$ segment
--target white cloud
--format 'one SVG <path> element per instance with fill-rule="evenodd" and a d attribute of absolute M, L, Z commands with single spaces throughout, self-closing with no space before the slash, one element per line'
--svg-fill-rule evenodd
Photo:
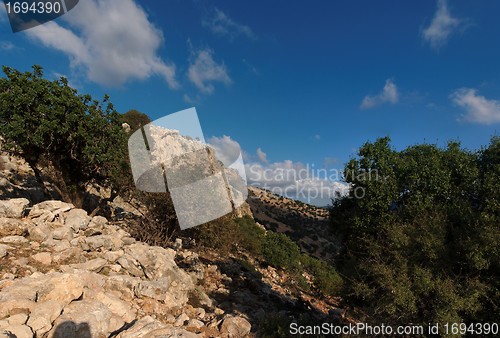
<path fill-rule="evenodd" d="M 336 197 L 337 194 L 344 195 L 348 193 L 350 186 L 346 183 L 342 182 L 342 170 L 331 167 L 327 169 L 317 169 L 314 164 L 305 164 L 288 160 L 277 162 L 269 163 L 266 157 L 262 158 L 259 155 L 259 151 L 265 155 L 259 147 L 257 151 L 257 156 L 244 156 L 245 160 L 245 169 L 248 185 L 264 188 L 278 194 L 320 206 L 324 206 L 331 203 L 331 199 Z M 208 144 L 215 149 L 217 158 L 227 166 L 233 163 L 238 157 L 240 153 L 246 154 L 241 149 L 240 144 L 228 136 L 224 135 L 223 137 L 212 137 L 208 140 Z"/>
<path fill-rule="evenodd" d="M 229 85 L 231 81 L 224 63 L 217 63 L 213 58 L 213 51 L 209 49 L 203 49 L 194 54 L 196 55 L 191 62 L 188 71 L 188 78 L 200 91 L 207 94 L 211 94 L 214 90 L 213 82 L 220 82 Z"/>
<path fill-rule="evenodd" d="M 183 97 L 183 101 L 189 104 L 195 104 L 195 100 L 188 95 L 189 94 L 184 94 Z"/>
<path fill-rule="evenodd" d="M 466 88 L 461 88 L 452 93 L 450 97 L 454 103 L 465 110 L 466 114 L 462 116 L 461 120 L 474 123 L 490 125 L 488 124 L 500 123 L 500 100 L 488 99 L 483 96 L 478 95 L 476 89 Z"/>
<path fill-rule="evenodd" d="M 395 83 L 391 79 L 387 79 L 384 87 L 381 93 L 377 95 L 373 96 L 365 96 L 361 104 L 360 109 L 369 109 L 374 107 L 385 103 L 389 103 L 393 104 L 397 103 L 399 99 L 399 95 L 397 87 Z"/>
<path fill-rule="evenodd" d="M 66 54 L 70 57 L 72 67 L 81 67 L 91 81 L 108 86 L 119 86 L 130 80 L 144 80 L 153 75 L 158 75 L 164 78 L 170 88 L 177 88 L 178 84 L 175 78 L 175 65 L 162 60 L 157 51 L 163 44 L 163 33 L 151 23 L 143 9 L 132 0 L 88 0 L 79 2 L 77 10 L 71 11 L 61 18 L 69 25 L 69 29 L 52 21 L 26 31 L 29 37 L 40 42 L 50 48 L 56 49 Z"/>
<path fill-rule="evenodd" d="M 267 156 L 268 155 L 264 152 L 263 152 L 261 148 L 259 147 L 256 152 L 257 156 L 260 161 L 264 163 L 268 163 Z"/>
<path fill-rule="evenodd" d="M 239 36 L 245 36 L 249 38 L 254 39 L 255 35 L 250 27 L 236 22 L 219 9 L 215 8 L 214 12 L 210 17 L 206 18 L 202 21 L 202 25 L 210 29 L 214 34 L 222 36 L 227 36 L 231 40 L 232 40 Z"/>
<path fill-rule="evenodd" d="M 7 51 L 9 51 L 15 49 L 15 45 L 12 42 L 8 41 L 0 41 L 0 50 Z"/>
<path fill-rule="evenodd" d="M 216 153 L 216 157 L 223 162 L 225 166 L 229 166 L 237 160 L 241 152 L 241 149 L 239 143 L 233 140 L 230 136 L 225 135 L 221 137 L 212 137 L 207 140 L 207 143 L 214 149 Z"/>
<path fill-rule="evenodd" d="M 441 47 L 446 44 L 446 43 L 454 32 L 459 27 L 462 22 L 461 20 L 452 16 L 448 9 L 446 0 L 438 0 L 437 5 L 437 10 L 434 17 L 431 22 L 429 26 L 422 31 L 422 36 L 425 41 L 430 44 L 431 48 L 438 49 Z"/>
<path fill-rule="evenodd" d="M 333 169 L 317 169 L 312 165 L 304 164 L 300 162 L 295 162 L 288 160 L 284 161 L 264 164 L 260 163 L 246 163 L 245 168 L 249 185 L 261 187 L 280 195 L 317 205 L 323 206 L 331 203 L 331 199 L 341 195 L 347 194 L 349 190 L 349 184 L 340 181 L 342 175 L 341 170 Z"/>

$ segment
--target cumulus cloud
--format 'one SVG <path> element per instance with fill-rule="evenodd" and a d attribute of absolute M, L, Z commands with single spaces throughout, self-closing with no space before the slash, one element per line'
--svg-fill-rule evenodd
<path fill-rule="evenodd" d="M 226 14 L 219 9 L 215 8 L 212 14 L 208 17 L 202 20 L 202 25 L 207 28 L 208 28 L 215 34 L 221 36 L 225 36 L 232 40 L 239 36 L 244 36 L 248 38 L 254 39 L 255 35 L 250 27 L 236 22 L 232 19 Z"/>
<path fill-rule="evenodd" d="M 221 137 L 212 137 L 207 140 L 207 143 L 214 149 L 216 153 L 216 157 L 221 161 L 222 161 L 225 166 L 229 166 L 237 160 L 241 153 L 241 149 L 239 143 L 234 140 L 229 136 L 224 135 Z"/>
<path fill-rule="evenodd" d="M 287 160 L 280 162 L 269 162 L 261 148 L 257 148 L 257 156 L 245 156 L 244 172 L 246 173 L 246 180 L 249 185 L 263 188 L 284 196 L 320 206 L 324 206 L 331 203 L 331 199 L 348 193 L 350 187 L 347 183 L 342 182 L 343 174 L 341 169 L 336 169 L 331 166 L 327 169 L 321 168 L 322 169 L 315 168 L 315 164 L 307 164 Z M 217 158 L 223 162 L 226 166 L 233 164 L 238 158 L 241 153 L 246 154 L 241 149 L 239 143 L 228 136 L 225 135 L 221 137 L 213 137 L 209 138 L 207 143 L 215 150 Z M 259 156 L 259 150 L 264 156 Z"/>
<path fill-rule="evenodd" d="M 214 82 L 220 82 L 227 85 L 231 84 L 231 79 L 228 74 L 226 67 L 224 63 L 217 63 L 213 58 L 213 51 L 209 49 L 203 49 L 194 53 L 188 71 L 188 78 L 202 93 L 211 94 L 214 90 Z"/>
<path fill-rule="evenodd" d="M 484 124 L 488 125 L 496 123 L 500 123 L 500 100 L 489 99 L 478 94 L 476 89 L 466 88 L 460 88 L 450 95 L 450 99 L 458 106 L 464 109 L 466 113 L 461 118 L 461 120 L 473 123 Z"/>
<path fill-rule="evenodd" d="M 267 154 L 265 152 L 264 153 L 260 147 L 259 147 L 256 152 L 258 158 L 261 162 L 266 163 L 268 162 L 267 158 Z"/>
<path fill-rule="evenodd" d="M 26 31 L 27 35 L 34 40 L 38 41 L 47 47 L 61 51 L 70 57 L 71 67 L 80 67 L 91 81 L 107 86 L 119 86 L 130 80 L 143 80 L 155 75 L 163 77 L 170 88 L 177 88 L 178 84 L 175 77 L 175 65 L 161 59 L 158 52 L 164 41 L 162 32 L 150 22 L 145 11 L 132 0 L 88 0 L 79 2 L 77 10 L 70 11 L 61 18 L 69 27 L 64 27 L 53 21 Z"/>
<path fill-rule="evenodd" d="M 445 45 L 453 33 L 458 29 L 462 22 L 461 20 L 452 16 L 448 9 L 447 2 L 446 0 L 438 0 L 437 5 L 437 10 L 429 26 L 422 31 L 422 36 L 425 42 L 429 43 L 432 48 L 437 49 Z"/>
<path fill-rule="evenodd" d="M 309 203 L 322 206 L 329 204 L 333 198 L 347 194 L 349 190 L 349 184 L 341 182 L 342 176 L 341 170 L 331 169 L 317 169 L 312 165 L 286 160 L 287 161 L 262 164 L 263 163 L 246 163 L 245 168 L 249 185 L 264 188 L 277 194 Z"/>
<path fill-rule="evenodd" d="M 399 95 L 397 87 L 395 83 L 391 79 L 387 79 L 384 87 L 382 91 L 378 95 L 372 96 L 368 96 L 370 95 L 365 96 L 361 104 L 360 109 L 369 109 L 385 103 L 389 103 L 393 104 L 397 103 L 399 99 Z"/>

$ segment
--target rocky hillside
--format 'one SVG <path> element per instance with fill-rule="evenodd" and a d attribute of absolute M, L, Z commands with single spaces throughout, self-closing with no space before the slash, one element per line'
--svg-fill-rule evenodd
<path fill-rule="evenodd" d="M 320 296 L 311 289 L 296 286 L 296 278 L 282 269 L 276 269 L 236 246 L 228 253 L 199 246 L 191 238 L 178 234 L 181 238 L 158 247 L 137 241 L 126 230 L 129 226 L 127 203 L 120 199 L 112 203 L 114 221 L 98 216 L 91 217 L 83 210 L 57 200 L 45 200 L 42 190 L 37 184 L 30 167 L 24 161 L 4 154 L 0 158 L 0 337 L 252 337 L 275 337 L 278 331 L 283 335 L 290 321 L 300 319 L 312 322 L 339 321 L 343 312 L 337 308 L 338 299 Z M 246 203 L 240 209 L 240 213 L 251 214 Z M 304 282 L 311 284 L 312 276 L 304 273 Z"/>
<path fill-rule="evenodd" d="M 337 245 L 334 237 L 331 235 L 328 222 L 329 213 L 327 209 L 318 207 L 277 195 L 269 191 L 255 187 L 249 187 L 249 196 L 248 201 L 255 220 L 264 225 L 267 229 L 286 234 L 294 240 L 301 248 L 304 251 L 319 258 L 329 260 L 337 250 Z"/>
<path fill-rule="evenodd" d="M 154 247 L 135 241 L 128 233 L 99 216 L 90 218 L 85 211 L 59 201 L 46 201 L 31 207 L 25 198 L 0 201 L 0 337 L 152 337 L 245 336 L 250 333 L 251 325 L 244 317 L 226 315 L 223 310 L 216 308 L 200 288 L 195 289 L 196 274 L 192 276 L 177 265 L 175 259 L 177 252 L 169 248 Z M 188 304 L 193 292 L 197 293 L 199 308 Z M 180 251 L 181 256 L 192 256 L 184 251 Z"/>

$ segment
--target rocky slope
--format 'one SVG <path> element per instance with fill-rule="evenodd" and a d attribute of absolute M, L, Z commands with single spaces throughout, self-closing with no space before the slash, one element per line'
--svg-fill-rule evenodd
<path fill-rule="evenodd" d="M 313 292 L 305 292 L 294 284 L 294 279 L 285 271 L 274 268 L 234 246 L 228 254 L 194 245 L 192 239 L 184 237 L 184 247 L 179 237 L 174 243 L 162 243 L 163 247 L 151 246 L 135 240 L 127 231 L 134 209 L 119 197 L 111 204 L 113 218 L 109 221 L 101 216 L 91 217 L 83 210 L 59 201 L 44 201 L 45 197 L 33 176 L 31 168 L 21 159 L 0 152 L 0 337 L 223 337 L 274 337 L 278 325 L 283 329 L 288 321 L 308 318 L 316 323 L 337 320 L 342 313 L 337 307 L 338 299 L 320 297 Z M 245 202 L 235 214 L 253 215 Z M 91 193 L 102 196 L 95 188 Z M 272 205 L 272 200 L 262 199 Z"/>
<path fill-rule="evenodd" d="M 306 252 L 321 259 L 329 260 L 333 259 L 335 253 L 338 245 L 334 237 L 330 232 L 328 219 L 329 213 L 327 209 L 307 204 L 274 194 L 269 191 L 255 187 L 249 187 L 249 196 L 248 201 L 255 220 L 264 225 L 266 229 L 287 234 L 290 237 Z"/>
<path fill-rule="evenodd" d="M 27 199 L 0 200 L 0 337 L 147 337 L 248 336 L 252 327 L 244 317 L 226 315 L 198 288 L 199 307 L 192 307 L 188 302 L 198 276 L 186 272 L 178 267 L 175 261 L 176 253 L 173 249 L 149 246 L 133 239 L 128 233 L 99 216 L 90 218 L 85 211 L 59 201 L 46 201 L 30 207 Z"/>

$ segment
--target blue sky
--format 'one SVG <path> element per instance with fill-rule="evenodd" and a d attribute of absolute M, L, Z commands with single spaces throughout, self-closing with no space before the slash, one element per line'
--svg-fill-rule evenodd
<path fill-rule="evenodd" d="M 460 140 L 465 147 L 475 149 L 488 143 L 491 136 L 497 135 L 500 123 L 500 25 L 498 21 L 500 2 L 492 0 L 473 1 L 222 1 L 82 0 L 72 11 L 58 19 L 24 32 L 13 34 L 3 7 L 0 13 L 0 63 L 23 70 L 36 63 L 43 66 L 47 77 L 67 76 L 72 86 L 100 98 L 107 92 L 118 111 L 123 112 L 133 108 L 148 114 L 153 119 L 194 106 L 197 110 L 206 138 L 219 137 L 218 144 L 238 142 L 246 154 L 245 161 L 274 170 L 282 167 L 301 168 L 307 166 L 341 168 L 364 142 L 389 134 L 397 149 L 425 141 L 445 145 L 448 140 Z"/>

